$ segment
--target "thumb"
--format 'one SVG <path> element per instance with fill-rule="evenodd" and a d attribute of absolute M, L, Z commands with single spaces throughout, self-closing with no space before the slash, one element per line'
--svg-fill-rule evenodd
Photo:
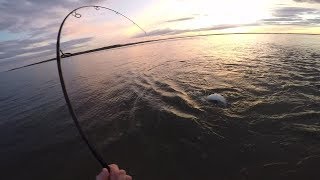
<path fill-rule="evenodd" d="M 110 175 L 109 171 L 105 168 L 103 168 L 99 175 L 96 176 L 96 180 L 109 180 L 109 175 Z"/>

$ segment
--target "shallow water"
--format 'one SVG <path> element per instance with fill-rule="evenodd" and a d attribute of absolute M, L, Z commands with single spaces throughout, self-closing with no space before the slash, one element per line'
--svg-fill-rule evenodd
<path fill-rule="evenodd" d="M 152 43 L 71 57 L 63 63 L 68 89 L 84 129 L 108 162 L 118 164 L 136 179 L 310 179 L 317 179 L 320 174 L 317 169 L 320 162 L 320 36 L 284 35 L 230 35 L 201 37 Z M 93 179 L 99 170 L 99 166 L 80 139 L 66 108 L 57 75 L 56 64 L 52 62 L 0 74 L 0 116 L 0 151 L 2 179 L 18 179 L 23 177 L 27 179 Z M 220 93 L 229 101 L 228 107 L 224 108 L 206 101 L 206 97 L 214 93 Z"/>

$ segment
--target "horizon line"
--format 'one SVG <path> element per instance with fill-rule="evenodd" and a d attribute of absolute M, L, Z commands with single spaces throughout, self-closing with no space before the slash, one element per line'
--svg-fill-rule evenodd
<path fill-rule="evenodd" d="M 99 48 L 90 49 L 90 50 L 81 51 L 73 53 L 64 53 L 69 55 L 61 56 L 62 59 L 69 57 L 95 52 L 113 49 L 126 47 L 130 46 L 134 46 L 139 44 L 143 44 L 155 42 L 171 40 L 189 38 L 207 36 L 229 35 L 253 35 L 257 34 L 257 35 L 261 34 L 261 35 L 265 34 L 284 35 L 320 35 L 320 34 L 312 33 L 278 33 L 263 32 L 259 33 L 211 33 L 207 34 L 189 35 L 173 37 L 154 39 L 148 40 L 122 44 L 116 44 L 108 46 L 104 46 Z M 2 71 L 4 72 L 8 72 L 36 65 L 49 62 L 56 60 L 56 58 L 53 58 L 45 60 L 39 62 L 33 63 L 19 67 L 10 69 L 6 71 Z"/>

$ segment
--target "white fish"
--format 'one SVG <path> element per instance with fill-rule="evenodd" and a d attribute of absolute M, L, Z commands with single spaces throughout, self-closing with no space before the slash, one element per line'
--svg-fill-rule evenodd
<path fill-rule="evenodd" d="M 222 95 L 215 93 L 210 95 L 207 97 L 208 102 L 209 101 L 215 102 L 226 107 L 227 105 L 227 101 Z"/>

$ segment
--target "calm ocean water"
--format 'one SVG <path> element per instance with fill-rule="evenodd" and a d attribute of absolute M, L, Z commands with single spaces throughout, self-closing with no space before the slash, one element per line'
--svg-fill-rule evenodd
<path fill-rule="evenodd" d="M 64 59 L 63 65 L 68 89 L 82 125 L 88 135 L 109 163 L 116 163 L 123 168 L 137 180 L 190 179 L 316 179 L 320 177 L 320 36 L 294 35 L 229 35 L 227 36 L 211 36 L 159 42 L 87 54 Z M 94 179 L 100 168 L 78 135 L 64 102 L 59 81 L 55 61 L 43 64 L 29 67 L 14 71 L 0 73 L 0 166 L 1 172 L 0 179 L 13 180 L 24 179 L 81 180 Z M 229 103 L 228 107 L 223 108 L 206 101 L 206 96 L 214 93 L 219 93 L 226 97 Z"/>

